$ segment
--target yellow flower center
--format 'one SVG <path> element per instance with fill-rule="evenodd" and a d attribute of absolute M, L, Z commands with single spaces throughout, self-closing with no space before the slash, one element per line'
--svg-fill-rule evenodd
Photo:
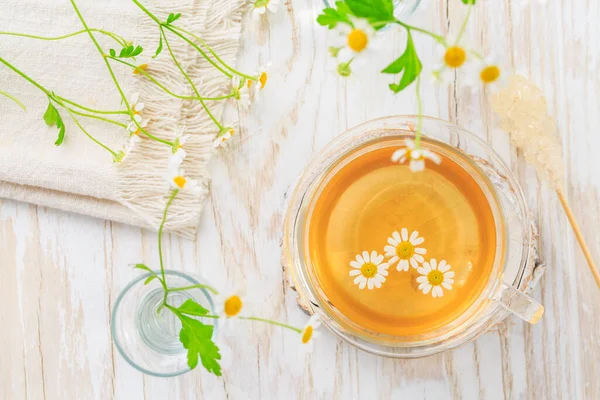
<path fill-rule="evenodd" d="M 260 84 L 260 88 L 262 89 L 266 86 L 267 82 L 268 76 L 266 72 L 262 72 L 260 75 L 258 80 Z"/>
<path fill-rule="evenodd" d="M 249 79 L 247 82 L 247 86 L 249 90 L 250 89 L 253 81 Z"/>
<path fill-rule="evenodd" d="M 134 69 L 133 74 L 141 74 L 141 71 L 146 71 L 148 68 L 148 64 L 144 63 L 145 64 L 141 64 Z"/>
<path fill-rule="evenodd" d="M 444 57 L 444 61 L 447 66 L 453 68 L 457 68 L 463 65 L 466 60 L 466 51 L 462 48 L 458 46 L 453 46 L 446 49 Z"/>
<path fill-rule="evenodd" d="M 241 311 L 243 304 L 243 303 L 240 297 L 236 295 L 230 297 L 225 301 L 224 306 L 224 311 L 227 317 L 233 317 L 237 315 Z"/>
<path fill-rule="evenodd" d="M 348 45 L 353 51 L 357 52 L 361 52 L 367 47 L 368 43 L 368 38 L 367 34 L 363 31 L 359 29 L 354 29 L 347 35 L 347 41 Z"/>
<path fill-rule="evenodd" d="M 362 265 L 361 270 L 362 275 L 366 277 L 367 278 L 371 278 L 376 275 L 377 271 L 377 267 L 375 264 L 371 263 L 366 263 Z"/>
<path fill-rule="evenodd" d="M 480 73 L 480 78 L 485 84 L 491 83 L 497 80 L 500 76 L 500 70 L 497 66 L 493 65 L 491 65 L 482 69 Z"/>
<path fill-rule="evenodd" d="M 229 128 L 228 133 L 229 131 L 229 134 L 233 136 L 235 132 L 235 131 L 233 128 Z"/>
<path fill-rule="evenodd" d="M 181 176 L 177 176 L 173 178 L 173 182 L 180 188 L 183 189 L 185 186 L 187 181 L 185 177 Z"/>
<path fill-rule="evenodd" d="M 414 254 L 415 253 L 413 244 L 408 241 L 404 241 L 404 242 L 399 243 L 396 248 L 396 253 L 399 258 L 404 259 L 410 259 Z"/>
<path fill-rule="evenodd" d="M 304 344 L 308 343 L 311 339 L 313 335 L 313 327 L 310 325 L 306 327 L 302 335 L 302 343 Z"/>
<path fill-rule="evenodd" d="M 438 270 L 433 270 L 428 273 L 427 278 L 428 281 L 431 285 L 436 286 L 440 285 L 444 280 L 444 276 L 442 272 Z"/>

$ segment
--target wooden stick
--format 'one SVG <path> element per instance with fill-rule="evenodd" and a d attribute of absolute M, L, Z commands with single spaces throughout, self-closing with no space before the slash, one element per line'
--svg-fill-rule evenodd
<path fill-rule="evenodd" d="M 556 190 L 557 194 L 570 223 L 575 233 L 577 239 L 585 257 L 589 265 L 591 271 L 595 279 L 598 286 L 600 287 L 600 273 L 593 259 L 590 251 L 588 247 L 577 223 L 574 215 L 564 195 L 561 190 Z"/>

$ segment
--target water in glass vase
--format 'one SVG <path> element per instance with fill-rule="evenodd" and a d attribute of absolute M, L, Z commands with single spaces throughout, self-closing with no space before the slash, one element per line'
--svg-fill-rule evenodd
<path fill-rule="evenodd" d="M 321 184 L 311 204 L 307 236 L 307 248 L 315 282 L 331 305 L 346 318 L 362 328 L 378 334 L 405 336 L 425 334 L 447 325 L 465 313 L 482 294 L 497 263 L 501 262 L 503 237 L 502 218 L 487 179 L 473 162 L 450 146 L 424 139 L 423 146 L 439 156 L 441 165 L 427 160 L 424 171 L 413 173 L 407 165 L 391 162 L 392 155 L 404 142 L 396 138 L 384 138 L 353 151 L 335 166 Z"/>

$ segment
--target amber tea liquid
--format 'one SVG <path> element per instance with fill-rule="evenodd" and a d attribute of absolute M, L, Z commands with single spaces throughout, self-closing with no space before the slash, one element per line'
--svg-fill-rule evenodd
<path fill-rule="evenodd" d="M 443 159 L 440 165 L 427 161 L 425 171 L 412 173 L 408 166 L 392 163 L 391 156 L 403 143 L 397 139 L 382 139 L 375 145 L 367 145 L 375 150 L 356 149 L 355 154 L 363 153 L 339 169 L 322 187 L 312 205 L 307 231 L 310 260 L 317 282 L 331 304 L 347 318 L 364 328 L 377 333 L 404 336 L 423 334 L 444 326 L 457 319 L 478 299 L 488 282 L 498 255 L 502 232 L 498 210 L 481 184 L 486 180 L 470 162 L 461 162 L 459 153 L 446 146 L 425 140 L 422 145 L 436 152 Z M 362 252 L 375 250 L 382 255 L 392 233 L 403 229 L 416 230 L 425 241 L 420 246 L 426 249 L 425 260 L 433 258 L 446 260 L 454 272 L 452 290 L 444 290 L 444 296 L 435 298 L 420 291 L 416 279 L 421 274 L 412 266 L 405 272 L 397 271 L 395 265 L 390 267 L 385 281 L 379 289 L 360 289 L 349 274 L 351 261 Z"/>

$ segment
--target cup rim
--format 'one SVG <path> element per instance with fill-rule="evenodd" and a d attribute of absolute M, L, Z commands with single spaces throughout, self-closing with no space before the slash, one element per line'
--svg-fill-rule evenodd
<path fill-rule="evenodd" d="M 323 166 L 323 155 L 344 147 L 345 141 L 359 136 L 360 127 L 365 127 L 363 134 L 371 134 L 380 130 L 408 130 L 400 124 L 415 121 L 418 117 L 414 115 L 395 115 L 369 120 L 348 129 L 325 146 L 309 163 L 299 179 L 291 197 L 286 215 L 284 238 L 284 263 L 288 263 L 289 270 L 294 286 L 302 299 L 309 300 L 312 311 L 324 316 L 325 325 L 337 335 L 357 347 L 372 353 L 390 357 L 407 358 L 420 357 L 436 353 L 468 343 L 472 338 L 485 331 L 485 324 L 498 320 L 507 313 L 498 307 L 494 307 L 490 312 L 490 305 L 481 303 L 482 312 L 471 312 L 464 330 L 453 328 L 437 337 L 405 345 L 392 341 L 368 339 L 354 330 L 350 332 L 337 319 L 339 311 L 329 303 L 324 311 L 323 302 L 328 303 L 326 297 L 322 299 L 315 295 L 310 279 L 303 270 L 307 268 L 307 262 L 299 257 L 301 253 L 297 231 L 302 214 L 308 212 L 303 209 L 305 203 L 310 203 L 317 189 L 310 189 L 315 184 L 305 182 L 313 176 L 327 176 L 327 170 L 345 157 L 346 153 L 334 158 Z M 473 133 L 451 122 L 431 117 L 423 117 L 423 119 L 442 126 L 451 128 L 481 147 L 499 166 L 509 173 L 507 177 L 521 208 L 527 209 L 520 186 L 504 162 L 494 150 Z M 530 250 L 531 234 L 528 230 L 523 232 L 525 241 L 518 270 L 511 284 L 519 287 L 522 282 Z M 498 267 L 499 271 L 487 283 L 476 302 L 484 296 L 494 293 L 493 286 L 502 280 L 502 273 L 506 268 L 507 260 L 502 260 Z M 492 186 L 492 192 L 497 201 L 501 219 L 505 222 L 501 238 L 505 245 L 509 241 L 504 210 L 497 198 L 497 190 Z M 525 212 L 522 216 L 522 226 L 529 227 L 529 215 Z M 404 349 L 406 353 L 389 353 L 392 348 L 396 350 Z M 417 349 L 418 354 L 411 354 L 411 349 Z M 382 335 L 392 339 L 394 335 Z M 484 171 L 480 170 L 482 177 L 486 175 Z M 390 126 L 385 126 L 385 122 L 391 122 Z M 367 126 L 379 123 L 381 126 Z M 332 316 L 332 307 L 335 317 Z"/>
<path fill-rule="evenodd" d="M 127 362 L 130 365 L 142 373 L 152 376 L 165 378 L 179 376 L 192 370 L 189 367 L 172 373 L 163 373 L 151 371 L 145 368 L 140 366 L 128 357 L 121 344 L 119 341 L 116 329 L 117 329 L 117 313 L 123 300 L 126 295 L 132 288 L 152 275 L 149 273 L 144 273 L 127 284 L 123 290 L 120 293 L 113 307 L 111 315 L 111 335 L 114 343 L 119 353 Z M 165 275 L 177 276 L 185 279 L 195 285 L 202 283 L 199 280 L 185 273 L 174 270 L 164 270 Z M 210 304 L 212 309 L 214 309 L 214 304 L 212 298 L 205 289 L 198 288 L 203 291 Z M 217 325 L 214 323 L 213 339 L 217 333 Z M 160 274 L 160 270 L 154 270 L 153 272 Z"/>

